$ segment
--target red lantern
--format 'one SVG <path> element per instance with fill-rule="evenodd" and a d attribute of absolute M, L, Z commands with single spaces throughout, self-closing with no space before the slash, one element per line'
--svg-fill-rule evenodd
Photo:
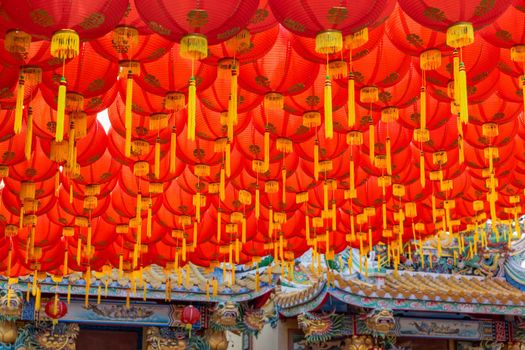
<path fill-rule="evenodd" d="M 57 324 L 59 319 L 63 317 L 67 314 L 68 308 L 67 309 L 67 304 L 59 299 L 58 296 L 56 296 L 45 304 L 45 311 L 46 315 L 52 319 L 54 324 Z"/>
<path fill-rule="evenodd" d="M 191 330 L 194 324 L 198 323 L 200 321 L 201 315 L 200 311 L 192 305 L 191 305 L 184 307 L 184 308 L 181 315 L 181 319 L 180 319 L 183 324 L 185 324 L 189 331 L 191 337 Z"/>

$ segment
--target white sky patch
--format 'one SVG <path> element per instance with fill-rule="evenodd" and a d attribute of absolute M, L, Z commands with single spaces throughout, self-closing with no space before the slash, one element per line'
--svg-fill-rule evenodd
<path fill-rule="evenodd" d="M 108 113 L 108 111 L 107 109 L 97 114 L 97 119 L 100 123 L 104 129 L 106 133 L 106 135 L 111 127 L 111 124 Z"/>

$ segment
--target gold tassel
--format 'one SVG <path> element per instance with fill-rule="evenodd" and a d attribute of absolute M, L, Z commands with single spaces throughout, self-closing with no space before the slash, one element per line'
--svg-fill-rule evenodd
<path fill-rule="evenodd" d="M 65 77 L 62 76 L 61 79 L 58 92 L 57 108 L 56 117 L 56 128 L 55 139 L 57 142 L 61 142 L 63 140 L 64 130 L 65 108 L 66 102 L 66 94 L 67 90 Z"/>
<path fill-rule="evenodd" d="M 183 235 L 182 244 L 182 261 L 184 262 L 186 261 L 187 253 L 186 239 Z"/>
<path fill-rule="evenodd" d="M 348 125 L 351 129 L 355 124 L 355 118 L 356 120 L 355 111 L 355 81 L 353 72 L 351 72 L 349 76 L 348 83 Z"/>
<path fill-rule="evenodd" d="M 464 62 L 460 62 L 459 67 L 459 83 L 458 83 L 460 91 L 459 95 L 460 101 L 459 99 L 460 111 L 460 119 L 463 124 L 467 124 L 469 119 L 468 114 L 468 104 L 467 83 L 465 67 Z"/>
<path fill-rule="evenodd" d="M 422 151 L 420 154 L 420 183 L 422 188 L 425 188 L 426 183 L 425 168 L 425 159 Z"/>
<path fill-rule="evenodd" d="M 317 182 L 319 178 L 319 143 L 317 139 L 315 140 L 314 149 L 314 177 Z"/>
<path fill-rule="evenodd" d="M 198 236 L 198 227 L 197 222 L 194 222 L 193 231 L 193 235 L 192 248 L 195 249 L 197 244 Z"/>
<path fill-rule="evenodd" d="M 72 204 L 73 202 L 74 195 L 73 186 L 74 185 L 70 184 L 69 189 L 69 203 Z"/>
<path fill-rule="evenodd" d="M 431 197 L 432 211 L 433 222 L 435 225 L 436 221 L 436 199 L 433 193 Z M 443 228 L 445 228 L 444 226 Z"/>
<path fill-rule="evenodd" d="M 69 134 L 68 147 L 68 164 L 72 169 L 74 168 L 75 154 L 75 132 L 74 125 L 75 124 L 71 123 Z"/>
<path fill-rule="evenodd" d="M 148 205 L 147 214 L 147 229 L 146 234 L 148 238 L 151 237 L 152 225 L 152 210 L 151 205 Z"/>
<path fill-rule="evenodd" d="M 282 203 L 285 204 L 286 204 L 286 185 L 287 175 L 287 171 L 284 167 L 282 170 Z"/>
<path fill-rule="evenodd" d="M 219 209 L 217 216 L 217 242 L 220 242 L 221 240 L 221 212 Z"/>
<path fill-rule="evenodd" d="M 56 197 L 58 197 L 59 193 L 60 185 L 60 173 L 58 169 L 57 170 L 55 175 L 54 192 Z"/>
<path fill-rule="evenodd" d="M 349 183 L 351 195 L 355 190 L 355 165 L 353 160 L 351 160 L 350 162 L 349 179 Z"/>
<path fill-rule="evenodd" d="M 332 204 L 332 231 L 336 231 L 337 225 L 337 214 L 335 201 L 333 201 Z"/>
<path fill-rule="evenodd" d="M 213 277 L 212 284 L 212 295 L 213 297 L 217 297 L 218 293 L 218 281 L 214 278 Z"/>
<path fill-rule="evenodd" d="M 371 123 L 369 126 L 369 155 L 370 161 L 373 165 L 374 162 L 375 156 L 375 129 L 374 124 Z"/>
<path fill-rule="evenodd" d="M 456 105 L 459 105 L 460 101 L 460 86 L 459 82 L 460 80 L 459 76 L 460 68 L 459 57 L 459 53 L 457 49 L 456 48 L 453 52 L 453 71 L 454 85 L 453 83 L 454 89 L 454 100 Z"/>
<path fill-rule="evenodd" d="M 237 117 L 238 95 L 238 74 L 237 70 L 235 66 L 233 66 L 231 72 L 231 80 L 230 95 L 230 99 L 231 103 L 229 107 L 228 114 L 229 121 L 231 124 L 231 128 L 228 124 L 229 129 L 228 130 L 228 134 L 229 140 L 233 140 L 233 125 L 237 124 Z"/>
<path fill-rule="evenodd" d="M 333 138 L 333 128 L 332 105 L 332 91 L 330 77 L 328 74 L 326 77 L 324 88 L 324 105 L 325 127 L 325 138 L 329 139 Z"/>
<path fill-rule="evenodd" d="M 97 290 L 97 304 L 98 306 L 101 302 L 101 295 L 102 289 L 101 291 L 101 286 L 99 283 Z"/>
<path fill-rule="evenodd" d="M 387 137 L 386 140 L 386 163 L 387 173 L 388 175 L 392 175 L 392 170 L 391 151 L 391 142 L 390 137 Z"/>
<path fill-rule="evenodd" d="M 194 195 L 195 201 L 196 212 L 195 215 L 195 220 L 198 222 L 200 222 L 201 218 L 201 197 L 200 192 L 197 192 L 195 196 Z"/>
<path fill-rule="evenodd" d="M 421 87 L 420 98 L 420 129 L 422 130 L 426 129 L 426 116 L 427 112 L 426 95 L 426 89 L 423 85 L 423 87 Z"/>
<path fill-rule="evenodd" d="M 133 85 L 133 76 L 131 70 L 129 70 L 127 78 L 126 92 L 125 111 L 125 153 L 126 157 L 130 157 L 131 153 L 131 144 L 132 122 L 132 107 Z"/>
<path fill-rule="evenodd" d="M 41 291 L 40 287 L 37 287 L 35 294 L 36 294 L 35 301 L 35 310 L 40 310 L 41 308 Z"/>
<path fill-rule="evenodd" d="M 324 208 L 323 206 L 324 212 L 328 212 L 329 199 L 328 198 L 328 185 L 326 179 L 323 184 L 323 200 Z"/>
<path fill-rule="evenodd" d="M 268 232 L 268 236 L 271 237 L 273 236 L 274 223 L 273 218 L 273 210 L 271 206 L 270 205 L 269 212 L 269 221 Z"/>
<path fill-rule="evenodd" d="M 81 259 L 82 240 L 80 237 L 77 242 L 77 248 L 76 261 L 77 265 L 80 265 Z"/>
<path fill-rule="evenodd" d="M 189 81 L 188 94 L 188 103 L 187 107 L 188 119 L 188 140 L 195 141 L 195 123 L 196 123 L 195 119 L 196 105 L 196 83 L 195 78 L 196 77 L 192 76 Z"/>
<path fill-rule="evenodd" d="M 383 202 L 382 207 L 382 217 L 383 229 L 387 230 L 387 214 L 386 209 L 387 211 L 386 202 Z"/>
<path fill-rule="evenodd" d="M 235 261 L 237 265 L 240 261 L 240 250 L 241 250 L 240 246 L 240 242 L 238 238 L 235 241 Z"/>
<path fill-rule="evenodd" d="M 306 236 L 307 244 L 310 245 L 311 238 L 310 231 L 310 225 L 309 216 L 307 215 L 305 215 L 305 234 Z"/>
<path fill-rule="evenodd" d="M 157 138 L 156 141 L 155 145 L 154 158 L 154 174 L 156 179 L 159 179 L 160 177 L 160 138 Z"/>
<path fill-rule="evenodd" d="M 256 187 L 255 196 L 255 216 L 257 220 L 260 216 L 260 193 L 259 186 L 257 183 Z"/>
<path fill-rule="evenodd" d="M 170 172 L 171 174 L 175 173 L 176 169 L 176 150 L 177 146 L 176 142 L 176 136 L 177 136 L 175 127 L 172 130 L 170 144 Z"/>
<path fill-rule="evenodd" d="M 265 169 L 268 169 L 270 160 L 270 135 L 269 131 L 265 131 L 264 136 L 264 161 Z"/>
<path fill-rule="evenodd" d="M 206 279 L 206 288 L 205 286 L 206 292 L 206 299 L 209 300 L 210 298 L 210 292 L 209 287 L 210 289 L 210 283 L 208 279 Z"/>
<path fill-rule="evenodd" d="M 86 256 L 87 254 L 88 258 L 91 254 L 92 235 L 92 228 L 90 224 L 89 223 L 87 230 L 87 245 L 86 243 L 87 249 L 86 248 L 87 252 Z"/>
<path fill-rule="evenodd" d="M 225 200 L 225 171 L 224 167 L 221 167 L 220 174 L 219 192 L 220 200 L 223 201 Z"/>
<path fill-rule="evenodd" d="M 25 88 L 25 83 L 24 76 L 22 75 L 19 80 L 17 92 L 16 104 L 15 111 L 14 130 L 15 134 L 19 134 L 21 132 L 22 126 L 22 119 L 24 106 Z"/>
<path fill-rule="evenodd" d="M 119 258 L 118 271 L 118 275 L 119 279 L 122 279 L 123 277 L 123 254 L 119 254 Z"/>
<path fill-rule="evenodd" d="M 25 156 L 27 160 L 31 159 L 32 148 L 33 130 L 33 115 L 32 108 L 33 107 L 29 106 L 27 116 L 27 125 L 25 141 Z"/>
<path fill-rule="evenodd" d="M 230 142 L 227 142 L 225 150 L 225 166 L 226 176 L 229 178 L 231 175 L 231 146 Z"/>

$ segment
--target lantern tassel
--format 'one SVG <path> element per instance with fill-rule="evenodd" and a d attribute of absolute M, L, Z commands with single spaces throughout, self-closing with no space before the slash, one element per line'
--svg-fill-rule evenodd
<path fill-rule="evenodd" d="M 196 102 L 196 83 L 195 78 L 196 77 L 192 76 L 189 81 L 188 96 L 188 107 L 187 105 L 188 113 L 188 140 L 195 141 L 195 126 L 196 120 L 195 122 Z"/>
<path fill-rule="evenodd" d="M 324 211 L 327 212 L 328 212 L 329 199 L 328 196 L 328 185 L 327 181 L 324 181 L 323 186 L 323 195 Z"/>
<path fill-rule="evenodd" d="M 260 216 L 260 191 L 258 185 L 257 185 L 255 193 L 255 216 L 257 220 Z"/>
<path fill-rule="evenodd" d="M 355 165 L 353 160 L 350 161 L 349 180 L 350 192 L 354 192 L 355 190 Z"/>
<path fill-rule="evenodd" d="M 324 88 L 324 105 L 325 127 L 325 135 L 327 139 L 333 138 L 333 127 L 332 104 L 332 91 L 330 77 L 328 74 L 326 77 Z"/>
<path fill-rule="evenodd" d="M 152 225 L 152 210 L 151 206 L 148 206 L 147 213 L 147 229 L 146 233 L 148 238 L 151 237 Z"/>
<path fill-rule="evenodd" d="M 314 149 L 314 177 L 317 182 L 319 178 L 319 145 L 318 140 L 315 140 Z"/>
<path fill-rule="evenodd" d="M 387 137 L 386 140 L 386 163 L 387 173 L 388 175 L 392 175 L 392 169 L 391 150 L 391 142 L 390 137 Z"/>
<path fill-rule="evenodd" d="M 25 141 L 25 154 L 26 160 L 30 160 L 31 158 L 32 149 L 33 129 L 33 122 L 32 107 L 30 106 L 28 110 L 27 117 L 27 125 Z"/>
<path fill-rule="evenodd" d="M 308 244 L 310 244 L 311 239 L 310 232 L 310 225 L 309 216 L 307 215 L 305 215 L 305 232 L 307 243 Z"/>
<path fill-rule="evenodd" d="M 174 127 L 172 130 L 170 144 L 170 172 L 171 174 L 175 173 L 176 169 L 176 146 L 177 148 L 176 139 L 176 131 Z"/>
<path fill-rule="evenodd" d="M 224 201 L 225 199 L 225 171 L 224 167 L 221 167 L 220 174 L 219 192 L 220 200 Z"/>
<path fill-rule="evenodd" d="M 423 87 L 421 87 L 420 98 L 420 129 L 425 131 L 426 127 L 426 116 L 427 112 L 426 93 L 426 89 L 423 85 Z"/>
<path fill-rule="evenodd" d="M 225 166 L 226 176 L 229 178 L 231 175 L 231 145 L 229 141 L 226 145 L 225 154 Z"/>
<path fill-rule="evenodd" d="M 468 114 L 468 106 L 467 83 L 465 67 L 464 62 L 460 62 L 459 75 L 459 83 L 458 83 L 460 91 L 459 97 L 460 97 L 459 103 L 460 107 L 460 119 L 463 124 L 467 124 L 469 119 Z"/>
<path fill-rule="evenodd" d="M 369 126 L 369 154 L 370 162 L 374 163 L 375 153 L 375 129 L 374 124 L 371 123 Z"/>
<path fill-rule="evenodd" d="M 133 85 L 133 78 L 131 70 L 127 77 L 126 91 L 125 114 L 125 153 L 126 157 L 130 157 L 131 153 L 131 144 L 132 122 L 132 107 Z"/>
<path fill-rule="evenodd" d="M 24 106 L 25 88 L 25 81 L 23 76 L 21 76 L 19 82 L 17 91 L 16 106 L 15 111 L 14 130 L 15 134 L 19 134 L 21 132 L 22 126 L 22 119 Z"/>
<path fill-rule="evenodd" d="M 459 54 L 457 49 L 455 49 L 453 53 L 453 63 L 454 93 L 454 101 L 456 105 L 459 105 L 460 101 L 460 87 L 459 83 L 460 79 L 459 77 L 460 67 L 459 58 Z"/>
<path fill-rule="evenodd" d="M 154 158 L 154 175 L 156 179 L 159 179 L 160 177 L 160 138 L 157 138 L 156 141 L 155 145 Z"/>
<path fill-rule="evenodd" d="M 286 185 L 287 175 L 287 171 L 284 167 L 282 170 L 282 203 L 286 204 Z"/>
<path fill-rule="evenodd" d="M 349 76 L 348 83 L 348 125 L 351 129 L 355 124 L 355 81 L 353 72 L 351 72 Z"/>
<path fill-rule="evenodd" d="M 222 212 L 218 211 L 217 218 L 217 242 L 220 242 L 221 240 L 221 225 L 222 227 L 221 220 L 221 213 Z"/>
<path fill-rule="evenodd" d="M 425 159 L 422 151 L 420 154 L 420 183 L 422 188 L 425 188 L 426 183 L 425 168 Z"/>
<path fill-rule="evenodd" d="M 264 136 L 264 163 L 265 169 L 268 169 L 270 160 L 270 136 L 269 131 L 265 131 Z"/>
<path fill-rule="evenodd" d="M 238 75 L 236 67 L 232 67 L 231 77 L 230 99 L 231 103 L 228 112 L 229 123 L 228 128 L 228 136 L 230 140 L 233 140 L 233 125 L 237 124 L 237 116 L 238 94 Z"/>
<path fill-rule="evenodd" d="M 274 224 L 273 211 L 272 207 L 270 205 L 269 212 L 269 218 L 268 235 L 270 237 L 274 236 L 273 235 Z"/>
<path fill-rule="evenodd" d="M 65 77 L 62 76 L 59 87 L 58 94 L 57 104 L 56 121 L 56 126 L 55 141 L 59 142 L 63 141 L 64 131 L 65 110 L 66 100 L 66 94 L 67 90 Z"/>
<path fill-rule="evenodd" d="M 387 230 L 387 211 L 386 202 L 383 202 L 382 207 L 382 217 L 383 229 Z"/>

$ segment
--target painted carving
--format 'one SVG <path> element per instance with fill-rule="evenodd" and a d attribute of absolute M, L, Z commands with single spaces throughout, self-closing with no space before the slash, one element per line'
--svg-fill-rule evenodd
<path fill-rule="evenodd" d="M 525 342 L 518 341 L 514 341 L 512 342 L 508 342 L 506 345 L 505 350 L 525 350 Z"/>
<path fill-rule="evenodd" d="M 374 346 L 374 341 L 372 337 L 368 335 L 355 335 L 350 338 L 345 339 L 345 346 L 341 349 L 344 350 L 368 350 L 373 348 Z"/>
<path fill-rule="evenodd" d="M 230 302 L 225 303 L 219 303 L 212 312 L 210 316 L 210 327 L 216 330 L 234 330 L 237 324 L 240 314 L 239 308 L 237 304 Z"/>
<path fill-rule="evenodd" d="M 307 343 L 314 343 L 325 342 L 335 337 L 347 335 L 352 331 L 351 319 L 344 315 L 332 313 L 325 315 L 323 315 L 306 312 L 297 317 L 299 327 L 305 333 L 305 339 Z"/>
<path fill-rule="evenodd" d="M 205 333 L 205 338 L 211 350 L 227 350 L 228 348 L 229 343 L 228 341 L 224 330 L 221 331 L 208 328 Z"/>
<path fill-rule="evenodd" d="M 148 345 L 147 350 L 185 350 L 187 345 L 184 334 L 173 329 L 168 328 L 148 327 L 146 330 L 146 340 Z"/>
<path fill-rule="evenodd" d="M 392 310 L 382 309 L 375 309 L 365 316 L 365 323 L 368 328 L 373 334 L 378 335 L 384 335 L 392 331 L 395 327 L 395 319 Z"/>
<path fill-rule="evenodd" d="M 54 349 L 69 350 L 76 350 L 76 339 L 79 332 L 79 328 L 78 324 L 72 323 L 66 324 L 60 323 L 55 326 L 47 325 L 42 327 L 38 327 L 35 332 L 33 341 L 37 344 L 36 348 L 40 350 L 50 350 Z"/>

